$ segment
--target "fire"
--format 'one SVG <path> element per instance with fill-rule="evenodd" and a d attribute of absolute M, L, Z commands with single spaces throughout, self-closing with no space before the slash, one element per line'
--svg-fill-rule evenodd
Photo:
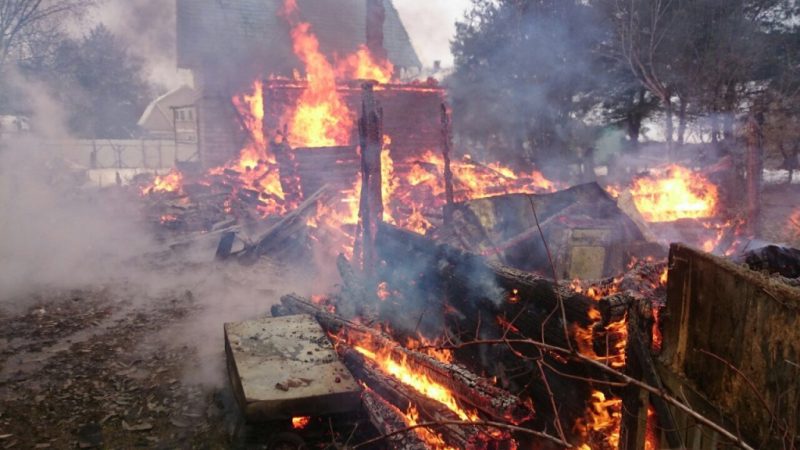
<path fill-rule="evenodd" d="M 455 450 L 454 447 L 447 446 L 441 435 L 428 428 L 420 427 L 415 429 L 417 434 L 426 444 L 435 449 L 440 450 Z M 414 426 L 420 424 L 418 410 L 414 405 L 410 405 L 408 412 L 404 415 L 408 426 Z"/>
<path fill-rule="evenodd" d="M 289 125 L 289 142 L 292 147 L 326 147 L 349 144 L 354 126 L 354 116 L 342 99 L 337 90 L 335 69 L 320 50 L 320 44 L 309 23 L 297 23 L 292 26 L 291 34 L 294 52 L 304 64 L 308 86 L 303 91 L 294 108 L 288 109 L 281 120 Z"/>
<path fill-rule="evenodd" d="M 658 450 L 660 447 L 660 438 L 658 428 L 658 418 L 654 407 L 650 404 L 648 406 L 646 427 L 645 446 L 645 450 Z"/>
<path fill-rule="evenodd" d="M 394 71 L 394 66 L 389 60 L 378 61 L 366 46 L 361 45 L 357 51 L 338 62 L 336 70 L 336 75 L 341 79 L 372 80 L 382 84 L 389 83 L 393 77 Z"/>
<path fill-rule="evenodd" d="M 263 216 L 285 213 L 289 207 L 296 205 L 287 205 L 281 182 L 278 166 L 274 155 L 268 151 L 267 137 L 263 127 L 263 122 L 265 110 L 263 100 L 263 83 L 259 80 L 252 85 L 252 93 L 247 93 L 234 97 L 232 101 L 237 110 L 250 137 L 249 141 L 241 151 L 238 158 L 229 162 L 224 166 L 209 170 L 209 176 L 221 176 L 234 174 L 238 179 L 231 195 L 236 195 L 241 187 L 257 191 L 259 196 L 259 204 L 257 208 Z"/>
<path fill-rule="evenodd" d="M 165 175 L 156 177 L 152 185 L 146 187 L 141 190 L 142 195 L 149 195 L 155 193 L 164 193 L 181 192 L 183 184 L 183 174 L 179 171 L 173 169 Z"/>
<path fill-rule="evenodd" d="M 661 310 L 657 306 L 653 308 L 653 323 L 651 333 L 651 348 L 654 353 L 660 353 L 663 345 L 663 336 L 661 332 L 660 323 L 660 318 Z"/>
<path fill-rule="evenodd" d="M 635 180 L 631 190 L 636 207 L 646 221 L 651 222 L 669 222 L 684 218 L 707 218 L 715 215 L 718 201 L 718 188 L 703 176 L 684 167 L 676 165 L 671 165 L 664 170 L 663 176 L 646 176 Z"/>
<path fill-rule="evenodd" d="M 578 448 L 582 450 L 591 450 L 601 448 L 617 449 L 619 444 L 622 413 L 622 400 L 614 398 L 607 400 L 605 394 L 599 391 L 593 391 L 591 398 L 591 403 L 585 416 L 579 420 L 575 427 L 575 432 L 583 438 L 585 443 Z"/>
<path fill-rule="evenodd" d="M 292 427 L 297 430 L 299 430 L 303 429 L 310 423 L 311 417 L 293 417 L 292 420 Z"/>
<path fill-rule="evenodd" d="M 418 369 L 411 366 L 405 357 L 397 358 L 389 352 L 381 349 L 370 350 L 359 345 L 353 348 L 367 358 L 378 364 L 384 372 L 396 378 L 401 382 L 428 398 L 441 404 L 458 416 L 461 420 L 473 422 L 480 420 L 476 412 L 462 409 L 458 404 L 455 397 L 448 388 L 432 380 Z"/>
<path fill-rule="evenodd" d="M 383 135 L 383 144 L 381 152 L 381 164 L 382 198 L 385 204 L 389 204 L 394 192 L 397 188 L 398 183 L 394 173 L 394 165 L 391 156 L 391 152 L 390 148 L 392 140 L 388 135 Z M 389 208 L 384 208 L 384 220 L 389 223 L 395 223 Z"/>

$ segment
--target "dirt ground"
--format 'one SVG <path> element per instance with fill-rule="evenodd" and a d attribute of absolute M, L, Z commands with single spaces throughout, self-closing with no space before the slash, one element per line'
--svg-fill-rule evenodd
<path fill-rule="evenodd" d="M 228 448 L 230 441 L 226 432 L 224 390 L 221 386 L 205 385 L 187 381 L 186 368 L 202 364 L 196 348 L 178 343 L 171 345 L 161 339 L 152 339 L 161 330 L 185 321 L 196 306 L 190 294 L 161 299 L 145 306 L 134 306 L 130 300 L 112 298 L 117 294 L 113 288 L 96 291 L 53 292 L 45 294 L 27 310 L 18 314 L 5 314 L 0 319 L 0 399 L 0 448 L 186 448 Z"/>

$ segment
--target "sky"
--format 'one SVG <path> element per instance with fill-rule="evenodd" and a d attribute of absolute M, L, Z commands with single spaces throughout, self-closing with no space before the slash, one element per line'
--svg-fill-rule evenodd
<path fill-rule="evenodd" d="M 409 33 L 416 50 L 425 66 L 431 67 L 434 61 L 440 60 L 445 67 L 452 65 L 453 59 L 449 45 L 455 34 L 455 22 L 463 17 L 471 2 L 470 0 L 394 0 L 395 6 L 398 10 Z"/>

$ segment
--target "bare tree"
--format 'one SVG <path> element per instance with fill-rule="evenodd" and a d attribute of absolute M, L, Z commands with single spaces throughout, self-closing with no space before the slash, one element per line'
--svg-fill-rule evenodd
<path fill-rule="evenodd" d="M 24 57 L 25 41 L 32 35 L 42 30 L 39 26 L 52 19 L 64 18 L 66 16 L 81 14 L 88 7 L 95 3 L 95 0 L 0 0 L 0 67 L 4 66 L 15 50 L 21 52 L 20 57 Z"/>

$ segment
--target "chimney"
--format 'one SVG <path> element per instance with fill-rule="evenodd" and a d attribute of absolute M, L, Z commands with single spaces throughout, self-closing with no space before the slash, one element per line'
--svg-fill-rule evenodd
<path fill-rule="evenodd" d="M 387 55 L 384 46 L 384 34 L 383 32 L 386 13 L 384 5 L 384 0 L 366 0 L 366 40 L 367 46 L 373 56 L 378 59 L 386 59 Z"/>

